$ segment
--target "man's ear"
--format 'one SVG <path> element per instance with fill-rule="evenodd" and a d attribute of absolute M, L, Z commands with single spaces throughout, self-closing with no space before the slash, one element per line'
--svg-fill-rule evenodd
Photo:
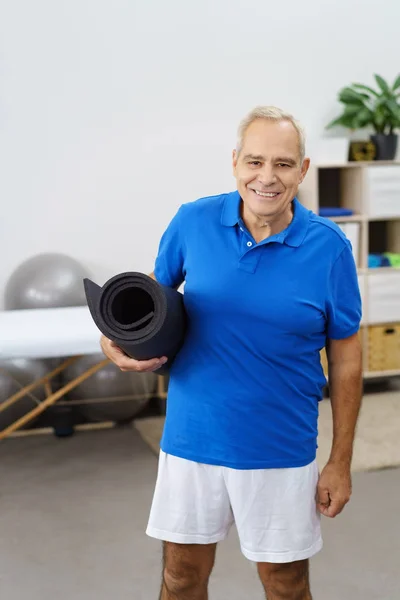
<path fill-rule="evenodd" d="M 238 154 L 235 148 L 232 152 L 232 166 L 234 174 L 235 174 L 236 169 L 237 165 L 238 158 Z"/>
<path fill-rule="evenodd" d="M 310 158 L 306 157 L 303 161 L 301 169 L 301 173 L 300 182 L 298 183 L 302 183 L 308 171 L 310 164 Z"/>

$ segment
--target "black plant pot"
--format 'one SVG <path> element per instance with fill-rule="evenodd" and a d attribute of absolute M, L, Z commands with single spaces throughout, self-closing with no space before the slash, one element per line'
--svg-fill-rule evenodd
<path fill-rule="evenodd" d="M 371 136 L 371 141 L 375 144 L 376 150 L 376 155 L 375 160 L 393 160 L 396 156 L 398 140 L 398 136 L 395 134 L 376 134 Z"/>

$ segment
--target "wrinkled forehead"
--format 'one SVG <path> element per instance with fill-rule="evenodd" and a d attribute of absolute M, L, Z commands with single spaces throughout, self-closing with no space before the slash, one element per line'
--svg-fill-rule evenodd
<path fill-rule="evenodd" d="M 288 121 L 276 121 L 260 120 L 252 122 L 244 133 L 243 140 L 243 145 L 240 152 L 242 156 L 250 155 L 263 156 L 266 160 L 271 159 L 281 158 L 285 156 L 297 162 L 300 160 L 300 143 L 298 133 L 292 123 Z"/>

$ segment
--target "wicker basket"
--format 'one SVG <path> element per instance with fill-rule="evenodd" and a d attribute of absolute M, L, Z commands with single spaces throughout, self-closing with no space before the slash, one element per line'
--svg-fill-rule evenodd
<path fill-rule="evenodd" d="M 368 371 L 373 372 L 381 372 L 400 369 L 400 323 L 372 326 L 368 326 Z"/>
<path fill-rule="evenodd" d="M 326 350 L 327 349 L 323 348 L 320 353 L 321 363 L 325 376 L 329 375 L 328 374 L 328 362 L 327 357 Z"/>
<path fill-rule="evenodd" d="M 320 353 L 321 364 L 324 372 L 325 376 L 328 376 L 328 361 L 327 357 L 326 348 L 323 348 Z M 359 328 L 361 329 L 358 332 L 358 336 L 361 343 L 362 345 L 363 343 L 363 328 Z"/>

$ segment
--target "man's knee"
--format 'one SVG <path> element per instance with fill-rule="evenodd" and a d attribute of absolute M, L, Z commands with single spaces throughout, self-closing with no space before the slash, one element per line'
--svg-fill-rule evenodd
<path fill-rule="evenodd" d="M 169 543 L 164 543 L 164 558 L 163 579 L 164 585 L 171 595 L 178 595 L 193 589 L 197 591 L 207 589 L 208 581 L 214 564 L 216 545 L 180 545 Z"/>
<path fill-rule="evenodd" d="M 290 563 L 258 563 L 258 570 L 260 578 L 269 597 L 279 600 L 311 600 L 309 581 L 309 565 L 308 560 L 303 560 Z"/>
<path fill-rule="evenodd" d="M 178 596 L 186 592 L 193 590 L 199 590 L 207 588 L 208 580 L 208 576 L 202 572 L 202 570 L 193 566 L 185 565 L 180 566 L 178 565 L 174 567 L 164 567 L 163 579 L 165 587 L 171 595 Z"/>

